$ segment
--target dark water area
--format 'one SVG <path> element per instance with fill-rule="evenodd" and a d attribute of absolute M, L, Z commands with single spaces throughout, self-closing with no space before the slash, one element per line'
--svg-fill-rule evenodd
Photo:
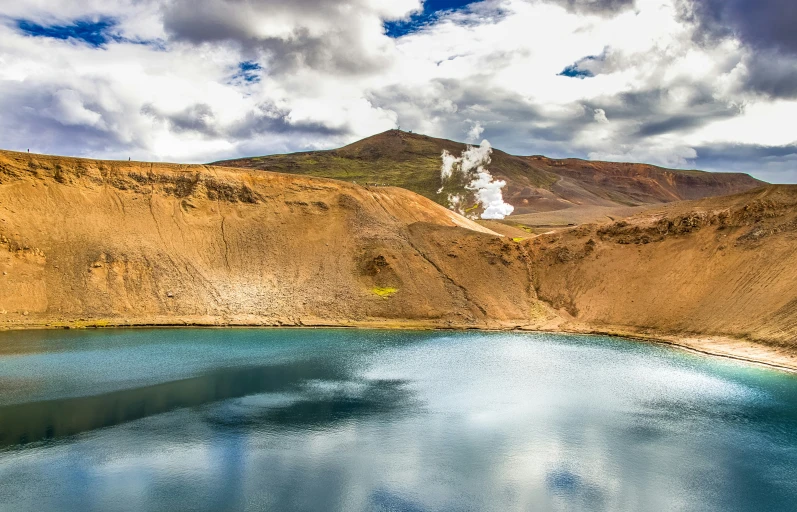
<path fill-rule="evenodd" d="M 159 330 L 0 332 L 0 511 L 202 511 L 206 510 L 409 511 L 619 510 L 624 511 L 732 511 L 797 510 L 797 376 L 657 346 L 608 337 L 537 334 L 418 332 L 350 330 L 165 329 Z"/>

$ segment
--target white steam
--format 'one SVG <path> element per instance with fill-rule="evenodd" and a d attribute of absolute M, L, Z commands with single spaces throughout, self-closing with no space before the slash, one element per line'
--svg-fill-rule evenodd
<path fill-rule="evenodd" d="M 477 198 L 480 204 L 484 207 L 484 211 L 481 215 L 481 219 L 503 219 L 512 213 L 514 209 L 512 205 L 505 203 L 502 196 L 502 189 L 507 183 L 502 180 L 493 180 L 493 178 L 487 170 L 478 171 L 478 178 L 474 180 L 469 184 L 468 188 L 475 189 Z"/>
<path fill-rule="evenodd" d="M 462 159 L 459 159 L 452 154 L 447 151 L 448 150 L 443 150 L 442 157 L 441 177 L 444 182 L 451 178 L 454 169 L 454 165 L 458 163 Z M 442 187 L 438 192 L 438 193 L 442 192 Z"/>
<path fill-rule="evenodd" d="M 438 193 L 442 192 L 446 182 L 457 172 L 467 181 L 465 188 L 469 190 L 475 191 L 476 200 L 485 209 L 481 215 L 481 219 L 502 219 L 514 212 L 514 207 L 503 201 L 502 190 L 506 183 L 502 180 L 495 180 L 485 166 L 490 165 L 492 149 L 489 141 L 483 140 L 480 146 L 469 146 L 458 158 L 444 149 L 442 156 L 441 177 L 443 184 Z M 450 207 L 459 213 L 463 213 L 464 202 L 462 196 L 457 194 L 449 194 L 448 199 Z"/>
<path fill-rule="evenodd" d="M 482 126 L 480 122 L 477 121 L 472 123 L 472 125 L 467 135 L 469 141 L 478 141 L 484 131 L 484 127 Z"/>
<path fill-rule="evenodd" d="M 448 194 L 447 199 L 451 209 L 460 213 L 464 213 L 462 210 L 463 197 L 459 194 Z"/>

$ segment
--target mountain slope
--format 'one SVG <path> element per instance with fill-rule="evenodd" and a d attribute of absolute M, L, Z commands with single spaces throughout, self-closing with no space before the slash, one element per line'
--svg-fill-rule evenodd
<path fill-rule="evenodd" d="M 565 209 L 579 204 L 609 207 L 651 204 L 729 194 L 745 191 L 764 184 L 746 174 L 672 170 L 650 165 L 587 161 L 575 159 L 555 160 L 540 156 L 520 157 L 494 149 L 491 163 L 488 168 L 494 177 L 507 181 L 503 199 L 515 207 L 515 215 Z M 266 170 L 368 183 L 384 184 L 406 188 L 448 207 L 446 195 L 436 193 L 441 186 L 440 170 L 442 150 L 458 155 L 466 148 L 465 144 L 394 130 L 390 130 L 336 150 L 309 152 L 248 158 L 218 162 L 213 165 Z"/>
<path fill-rule="evenodd" d="M 770 186 L 736 195 L 670 204 L 610 224 L 581 226 L 536 238 L 527 244 L 535 267 L 535 286 L 540 298 L 572 315 L 574 324 L 583 324 L 592 329 L 637 333 L 666 333 L 682 337 L 720 335 L 766 344 L 784 351 L 793 362 L 797 343 L 797 186 Z"/>
<path fill-rule="evenodd" d="M 662 205 L 615 223 L 585 225 L 535 237 L 503 237 L 405 189 L 391 187 L 364 187 L 334 180 L 220 167 L 97 161 L 0 152 L 0 328 L 47 326 L 162 325 L 318 325 L 544 329 L 631 334 L 675 339 L 679 344 L 797 368 L 797 186 L 770 186 L 735 195 Z"/>
<path fill-rule="evenodd" d="M 525 254 L 520 246 L 413 193 L 399 188 L 368 189 L 343 182 L 281 174 L 198 166 L 98 161 L 0 152 L 0 325 L 142 325 L 153 324 L 356 325 L 381 324 L 442 326 L 512 326 L 545 322 L 544 305 L 535 301 Z"/>

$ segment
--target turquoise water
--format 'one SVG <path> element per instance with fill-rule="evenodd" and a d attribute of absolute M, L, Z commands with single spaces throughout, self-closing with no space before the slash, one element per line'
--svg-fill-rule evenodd
<path fill-rule="evenodd" d="M 412 332 L 339 330 L 172 330 L 62 331 L 0 333 L 0 511 L 293 510 L 324 511 L 502 511 L 524 510 L 732 511 L 797 510 L 797 377 L 787 374 L 651 345 L 604 337 L 537 334 Z"/>

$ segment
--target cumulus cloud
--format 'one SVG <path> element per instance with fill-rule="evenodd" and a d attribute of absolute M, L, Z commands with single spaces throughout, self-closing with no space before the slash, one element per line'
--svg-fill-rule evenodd
<path fill-rule="evenodd" d="M 53 95 L 53 102 L 50 108 L 45 109 L 44 112 L 60 123 L 66 126 L 79 126 L 83 125 L 91 127 L 95 127 L 103 130 L 108 129 L 100 113 L 86 108 L 83 100 L 76 91 L 69 89 L 62 89 L 57 91 Z"/>
<path fill-rule="evenodd" d="M 485 0 L 456 11 L 427 12 L 431 3 L 414 0 L 387 2 L 376 0 L 109 0 L 35 0 L 16 2 L 0 0 L 4 17 L 0 23 L 0 133 L 6 148 L 89 156 L 198 162 L 277 152 L 335 147 L 396 126 L 440 137 L 477 142 L 489 126 L 489 139 L 502 149 L 520 154 L 642 160 L 667 165 L 728 169 L 733 163 L 705 147 L 785 147 L 796 142 L 786 129 L 797 114 L 797 70 L 791 1 L 755 2 L 745 0 Z M 790 180 L 789 156 L 748 151 L 737 155 L 747 163 L 733 166 Z M 384 23 L 413 19 L 424 8 L 424 21 L 410 31 L 389 32 Z"/>
<path fill-rule="evenodd" d="M 694 148 L 686 146 L 676 146 L 664 145 L 660 146 L 644 145 L 637 146 L 631 145 L 618 145 L 615 152 L 592 152 L 588 155 L 590 159 L 621 162 L 647 162 L 659 165 L 665 167 L 688 168 L 693 167 L 694 161 L 697 157 L 697 152 Z"/>
<path fill-rule="evenodd" d="M 604 110 L 600 108 L 596 108 L 595 110 L 594 108 L 594 120 L 599 123 L 606 124 L 608 124 L 609 121 L 606 114 L 605 110 Z"/>
<path fill-rule="evenodd" d="M 479 140 L 481 136 L 484 131 L 484 128 L 480 122 L 476 121 L 477 122 L 469 121 L 472 123 L 470 128 L 467 133 L 467 140 L 470 142 L 474 142 Z"/>
<path fill-rule="evenodd" d="M 239 47 L 249 54 L 258 55 L 266 62 L 270 73 L 290 72 L 302 67 L 334 73 L 353 74 L 378 71 L 390 65 L 393 47 L 389 40 L 382 33 L 383 21 L 404 18 L 421 8 L 421 0 L 396 0 L 389 2 L 374 0 L 205 0 L 173 0 L 163 6 L 163 27 L 171 39 L 196 44 L 230 43 Z"/>
<path fill-rule="evenodd" d="M 742 93 L 748 91 L 773 98 L 797 99 L 797 56 L 784 55 L 774 51 L 763 51 L 755 53 L 750 52 L 744 56 L 738 70 L 739 81 L 738 92 Z"/>
<path fill-rule="evenodd" d="M 754 48 L 774 49 L 797 55 L 797 32 L 794 28 L 797 23 L 797 4 L 790 0 L 683 0 L 681 4 L 683 18 L 696 22 L 699 26 L 698 36 L 712 39 L 735 36 Z"/>
<path fill-rule="evenodd" d="M 579 13 L 598 14 L 608 16 L 615 14 L 620 11 L 633 8 L 636 0 L 546 0 L 560 5 L 571 11 Z"/>
<path fill-rule="evenodd" d="M 698 156 L 695 161 L 696 166 L 705 170 L 753 173 L 760 179 L 774 183 L 786 183 L 797 184 L 797 174 L 793 173 L 797 165 L 797 143 L 776 146 L 760 144 L 739 144 L 717 143 L 701 145 L 695 148 Z"/>

